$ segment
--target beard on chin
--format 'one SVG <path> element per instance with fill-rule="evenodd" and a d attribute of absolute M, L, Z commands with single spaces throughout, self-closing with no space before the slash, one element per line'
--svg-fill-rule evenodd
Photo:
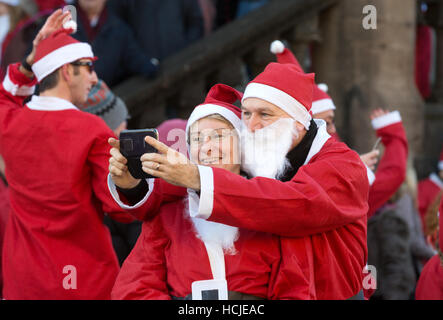
<path fill-rule="evenodd" d="M 251 132 L 245 127 L 242 128 L 241 138 L 242 168 L 244 171 L 253 177 L 258 177 L 256 176 L 278 179 L 284 175 L 284 174 L 291 166 L 286 156 L 290 150 L 294 137 L 298 138 L 298 133 L 294 125 L 294 120 L 290 118 L 283 118 L 264 128 Z"/>
<path fill-rule="evenodd" d="M 187 205 L 184 207 L 186 208 L 185 213 L 186 218 L 191 220 L 195 230 L 197 238 L 204 242 L 217 244 L 221 246 L 226 254 L 236 255 L 236 250 L 234 244 L 239 236 L 239 228 L 231 226 L 198 218 L 190 217 L 189 212 L 189 206 Z M 184 203 L 188 203 L 187 199 Z"/>

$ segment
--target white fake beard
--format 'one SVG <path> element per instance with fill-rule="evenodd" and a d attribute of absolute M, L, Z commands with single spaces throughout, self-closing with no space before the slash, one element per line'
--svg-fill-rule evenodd
<path fill-rule="evenodd" d="M 290 118 L 283 118 L 264 128 L 251 132 L 245 127 L 242 128 L 242 149 L 242 169 L 247 173 L 253 177 L 258 177 L 256 176 L 278 179 L 283 176 L 287 169 L 291 167 L 289 162 L 286 157 L 293 142 L 294 137 L 298 138 L 299 135 L 294 125 L 294 120 Z"/>
<path fill-rule="evenodd" d="M 185 214 L 186 218 L 191 220 L 195 229 L 196 234 L 199 239 L 204 242 L 209 242 L 217 244 L 221 246 L 227 254 L 235 255 L 236 251 L 234 243 L 239 237 L 239 231 L 237 227 L 227 225 L 210 221 L 203 219 L 190 217 L 189 212 L 188 200 L 186 197 L 185 204 Z"/>

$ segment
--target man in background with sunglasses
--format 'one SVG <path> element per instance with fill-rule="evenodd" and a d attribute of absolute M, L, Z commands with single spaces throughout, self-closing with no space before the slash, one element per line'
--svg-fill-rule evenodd
<path fill-rule="evenodd" d="M 122 222 L 129 222 L 133 219 L 123 212 L 107 192 L 106 178 L 108 173 L 108 137 L 114 135 L 103 120 L 96 116 L 80 111 L 78 107 L 86 102 L 89 91 L 98 81 L 93 68 L 94 55 L 89 44 L 77 41 L 69 35 L 70 31 L 62 28 L 63 23 L 69 24 L 70 14 L 58 10 L 51 15 L 34 40 L 32 53 L 22 62 L 10 65 L 6 76 L 0 87 L 0 151 L 6 163 L 6 177 L 9 184 L 11 209 L 5 233 L 2 260 L 4 282 L 3 297 L 8 300 L 21 299 L 108 299 L 119 269 L 118 261 L 113 249 L 109 233 L 103 224 L 104 212 Z M 33 94 L 38 82 L 40 95 L 33 95 L 30 101 L 23 105 L 25 98 Z"/>

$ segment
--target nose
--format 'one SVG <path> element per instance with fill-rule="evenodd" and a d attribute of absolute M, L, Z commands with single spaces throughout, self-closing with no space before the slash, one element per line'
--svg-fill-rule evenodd
<path fill-rule="evenodd" d="M 95 71 L 93 71 L 91 75 L 91 81 L 93 85 L 96 85 L 98 81 L 98 77 Z"/>
<path fill-rule="evenodd" d="M 255 132 L 255 130 L 258 130 L 263 128 L 263 124 L 261 120 L 257 115 L 253 113 L 246 123 L 247 127 L 250 132 Z"/>

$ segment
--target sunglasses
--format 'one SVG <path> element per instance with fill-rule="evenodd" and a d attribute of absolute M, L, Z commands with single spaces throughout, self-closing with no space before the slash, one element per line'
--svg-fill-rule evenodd
<path fill-rule="evenodd" d="M 87 66 L 89 70 L 89 73 L 93 73 L 94 71 L 94 66 L 92 61 L 76 61 L 69 64 L 76 66 Z"/>

